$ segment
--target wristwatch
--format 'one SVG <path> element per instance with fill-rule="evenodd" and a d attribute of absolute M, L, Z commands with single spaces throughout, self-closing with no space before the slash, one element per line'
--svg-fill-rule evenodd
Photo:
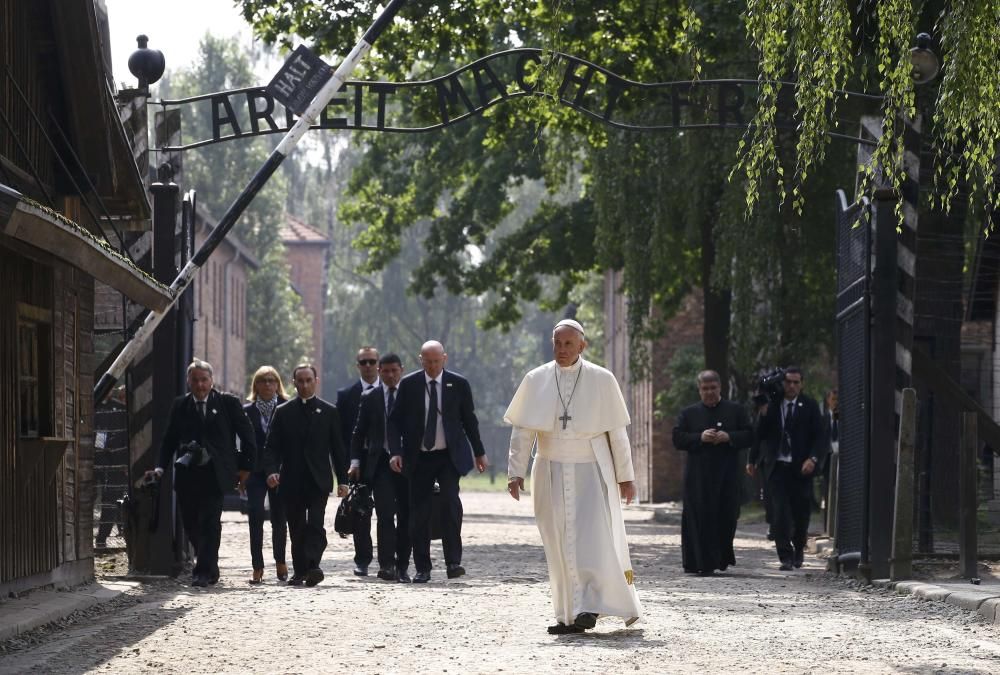
<path fill-rule="evenodd" d="M 814 457 L 810 457 L 809 460 L 813 462 L 814 464 L 818 464 L 818 458 Z"/>

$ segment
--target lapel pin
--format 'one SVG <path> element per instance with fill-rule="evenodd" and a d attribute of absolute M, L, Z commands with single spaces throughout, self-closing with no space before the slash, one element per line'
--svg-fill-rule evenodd
<path fill-rule="evenodd" d="M 211 409 L 212 414 L 217 414 L 217 410 L 213 408 L 212 411 Z"/>
<path fill-rule="evenodd" d="M 446 383 L 445 386 L 450 388 L 451 387 L 453 386 L 453 383 Z"/>
<path fill-rule="evenodd" d="M 717 422 L 716 425 L 717 427 L 721 427 L 722 425 L 721 421 L 719 422 Z"/>
<path fill-rule="evenodd" d="M 313 411 L 317 414 L 321 413 L 321 410 L 318 408 L 317 408 Z"/>

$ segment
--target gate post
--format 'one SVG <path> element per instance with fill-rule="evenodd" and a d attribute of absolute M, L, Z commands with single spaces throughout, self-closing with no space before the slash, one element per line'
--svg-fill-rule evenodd
<path fill-rule="evenodd" d="M 962 412 L 962 431 L 959 464 L 959 501 L 960 505 L 959 524 L 959 563 L 960 573 L 964 578 L 973 579 L 978 578 L 977 565 L 977 517 L 978 495 L 978 441 L 977 412 Z"/>
<path fill-rule="evenodd" d="M 907 579 L 912 577 L 914 456 L 915 450 L 917 401 L 915 388 L 905 388 L 902 393 L 902 401 L 900 418 L 893 530 L 893 545 L 890 569 L 890 580 L 895 581 Z"/>
<path fill-rule="evenodd" d="M 897 224 L 894 212 L 897 196 L 891 190 L 879 189 L 874 193 L 875 221 L 875 258 L 872 276 L 871 350 L 870 355 L 870 420 L 869 443 L 866 449 L 865 514 L 863 521 L 866 530 L 862 540 L 862 556 L 859 574 L 868 581 L 889 576 L 889 561 L 891 550 L 895 445 L 895 423 L 896 342 L 895 327 L 897 304 Z"/>

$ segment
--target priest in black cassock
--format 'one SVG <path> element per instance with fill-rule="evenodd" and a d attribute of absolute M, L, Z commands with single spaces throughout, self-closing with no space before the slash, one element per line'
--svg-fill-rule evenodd
<path fill-rule="evenodd" d="M 698 374 L 698 385 L 701 402 L 682 409 L 673 432 L 673 443 L 676 449 L 688 452 L 684 478 L 682 525 L 682 563 L 685 572 L 708 576 L 735 563 L 733 544 L 740 507 L 740 486 L 742 465 L 739 451 L 751 445 L 753 432 L 749 417 L 742 405 L 721 399 L 721 379 L 716 371 L 706 370 Z"/>

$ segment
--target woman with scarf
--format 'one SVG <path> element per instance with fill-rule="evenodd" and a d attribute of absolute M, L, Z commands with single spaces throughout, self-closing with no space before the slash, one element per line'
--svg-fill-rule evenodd
<path fill-rule="evenodd" d="M 245 488 L 247 496 L 253 576 L 248 583 L 256 585 L 262 583 L 264 571 L 263 546 L 263 529 L 265 510 L 265 495 L 269 500 L 272 531 L 272 550 L 276 566 L 276 575 L 279 580 L 287 581 L 288 570 L 285 560 L 287 525 L 284 507 L 275 488 L 268 488 L 263 470 L 258 467 L 247 480 Z M 262 366 L 254 373 L 248 402 L 243 408 L 256 434 L 257 447 L 263 449 L 270 423 L 276 407 L 288 399 L 279 374 L 273 366 Z"/>

